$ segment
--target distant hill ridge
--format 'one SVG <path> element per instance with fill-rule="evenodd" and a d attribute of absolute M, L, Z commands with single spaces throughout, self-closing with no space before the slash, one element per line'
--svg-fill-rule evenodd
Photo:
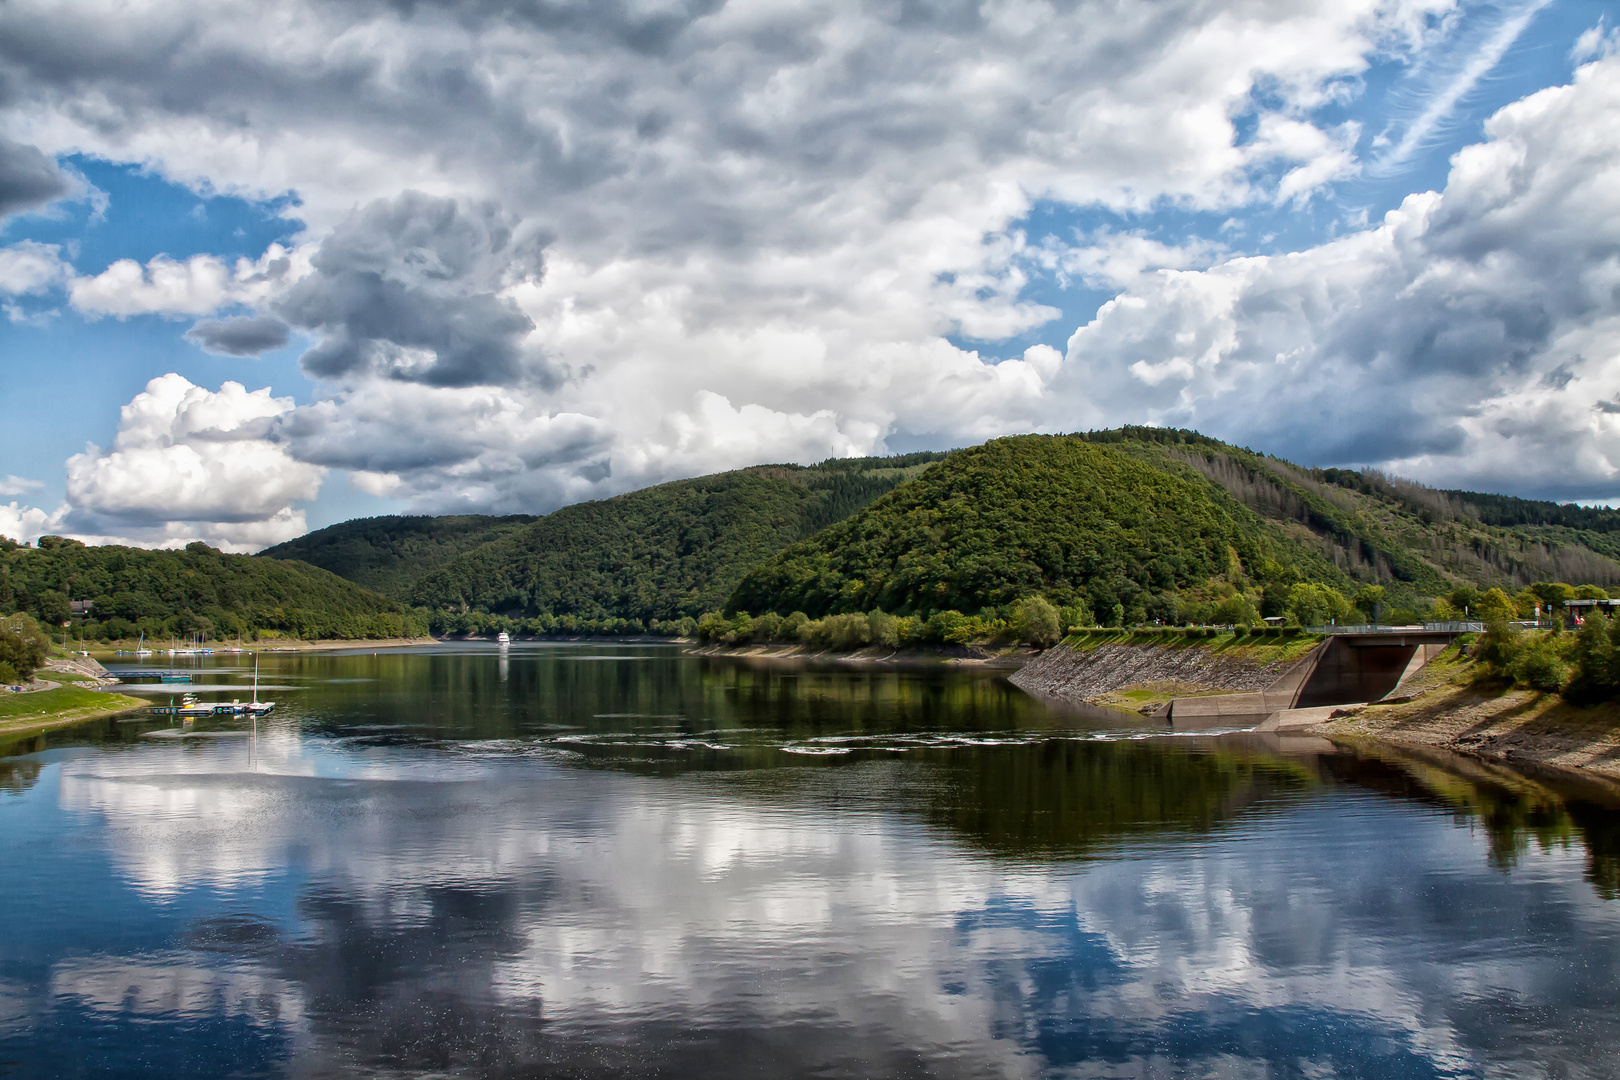
<path fill-rule="evenodd" d="M 1384 585 L 1392 611 L 1425 611 L 1428 600 L 1471 588 L 1519 588 L 1535 581 L 1620 585 L 1620 512 L 1425 487 L 1370 471 L 1306 468 L 1186 430 L 1132 427 L 1062 436 L 1018 436 L 951 453 L 827 461 L 817 466 L 765 465 L 652 487 L 539 517 L 372 518 L 331 527 L 263 553 L 273 558 L 299 557 L 370 583 L 399 600 L 442 614 L 491 612 L 519 619 L 629 620 L 644 625 L 721 609 L 818 615 L 876 608 L 910 613 L 995 608 L 1034 593 L 1108 620 L 1117 605 L 1126 619 L 1184 618 L 1239 596 L 1268 609 L 1299 582 L 1316 582 L 1350 594 L 1364 584 Z"/>
<path fill-rule="evenodd" d="M 483 515 L 405 515 L 353 519 L 260 551 L 260 555 L 279 560 L 297 560 L 316 566 L 385 595 L 403 599 L 417 579 L 450 563 L 461 554 L 488 541 L 498 539 L 536 520 L 532 515 L 489 516 Z"/>
<path fill-rule="evenodd" d="M 155 550 L 117 546 L 88 546 L 74 540 L 46 536 L 29 548 L 0 538 L 0 614 L 26 611 L 53 629 L 71 621 L 71 636 L 102 639 L 135 638 L 143 632 L 150 642 L 202 633 L 215 641 L 267 631 L 304 638 L 386 638 L 423 635 L 428 621 L 396 602 L 314 566 L 224 553 L 197 541 L 180 550 Z M 90 601 L 90 613 L 85 617 L 70 609 L 71 601 Z"/>
<path fill-rule="evenodd" d="M 790 544 L 840 520 L 946 455 L 927 452 L 880 458 L 835 459 L 812 466 L 773 464 L 667 483 L 607 499 L 567 506 L 541 518 L 374 518 L 340 524 L 261 553 L 271 558 L 301 558 L 340 573 L 361 574 L 392 596 L 439 612 L 486 611 L 520 617 L 563 616 L 586 620 L 627 619 L 643 623 L 692 617 L 722 605 L 744 573 Z"/>

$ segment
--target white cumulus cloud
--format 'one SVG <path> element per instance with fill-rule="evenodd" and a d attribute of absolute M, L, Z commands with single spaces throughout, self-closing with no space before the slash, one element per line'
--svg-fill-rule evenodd
<path fill-rule="evenodd" d="M 219 258 L 120 263 L 73 284 L 73 301 L 86 314 L 206 314 L 238 304 L 311 335 L 303 370 L 320 383 L 319 403 L 287 419 L 280 437 L 294 459 L 357 470 L 357 483 L 430 509 L 452 506 L 537 510 L 650 482 L 774 458 L 805 461 L 917 442 L 960 443 L 1044 423 L 1059 358 L 1049 349 L 1014 356 L 957 344 L 1029 333 L 1058 313 L 1023 296 L 1031 254 L 1012 227 L 1039 199 L 1133 211 L 1165 204 L 1210 211 L 1301 200 L 1352 170 L 1349 127 L 1318 128 L 1310 116 L 1382 56 L 1411 49 L 1452 0 L 1336 0 L 1053 4 L 1015 0 L 936 5 L 760 0 L 518 5 L 223 0 L 204 9 L 176 0 L 130 5 L 93 0 L 68 15 L 46 0 L 16 0 L 0 9 L 10 128 L 46 152 L 132 162 L 199 190 L 296 199 L 310 267 L 255 293 Z M 241 355 L 274 335 L 208 323 L 193 332 L 206 347 Z M 1237 117 L 1264 113 L 1259 138 L 1245 141 Z"/>
<path fill-rule="evenodd" d="M 110 316 L 121 318 L 145 314 L 174 316 L 205 315 L 235 304 L 255 305 L 277 294 L 308 270 L 307 253 L 289 250 L 273 243 L 258 260 L 238 259 L 233 266 L 212 255 L 200 254 L 181 261 L 159 254 L 143 265 L 132 259 L 117 260 L 98 275 L 75 278 L 67 285 L 72 306 L 91 317 Z"/>
<path fill-rule="evenodd" d="M 1507 486 L 1574 497 L 1605 497 L 1620 489 L 1620 56 L 1582 66 L 1571 85 L 1543 90 L 1498 112 L 1487 124 L 1487 139 L 1457 154 L 1444 192 L 1411 195 L 1376 228 L 1293 254 L 1232 259 L 1201 270 L 1162 269 L 1145 277 L 1072 335 L 1053 413 L 1195 426 L 1268 449 L 1329 460 L 1375 462 L 1443 485 Z"/>
<path fill-rule="evenodd" d="M 117 437 L 109 451 L 91 447 L 67 461 L 67 502 L 71 509 L 61 523 L 74 535 L 168 545 L 200 538 L 229 550 L 254 550 L 305 532 L 304 512 L 293 504 L 316 497 L 326 470 L 294 459 L 272 437 L 279 420 L 294 408 L 291 399 L 273 397 L 267 389 L 249 391 L 239 383 L 226 381 L 218 391 L 208 391 L 173 373 L 152 380 L 122 411 Z"/>

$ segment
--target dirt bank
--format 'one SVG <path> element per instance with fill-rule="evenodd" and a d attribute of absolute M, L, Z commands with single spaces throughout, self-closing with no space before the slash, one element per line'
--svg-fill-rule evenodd
<path fill-rule="evenodd" d="M 683 650 L 689 655 L 745 658 L 762 660 L 829 661 L 855 665 L 957 664 L 1017 670 L 1040 654 L 1025 647 L 1002 648 L 975 645 L 893 648 L 877 646 L 846 652 L 823 650 L 797 644 L 754 644 L 745 646 L 704 645 Z"/>
<path fill-rule="evenodd" d="M 1367 706 L 1313 727 L 1308 731 L 1342 741 L 1373 739 L 1402 746 L 1437 747 L 1494 761 L 1576 769 L 1620 779 L 1620 704 L 1611 703 L 1585 708 L 1572 707 L 1555 694 L 1501 688 L 1475 682 L 1473 667 L 1453 649 L 1436 658 L 1402 693 L 1402 699 Z"/>
<path fill-rule="evenodd" d="M 353 649 L 373 649 L 432 644 L 440 643 L 436 638 L 424 637 L 420 638 L 306 640 L 294 639 L 265 639 L 253 642 L 243 642 L 240 646 L 228 643 L 215 643 L 207 647 L 214 649 L 213 655 L 264 653 L 314 652 Z M 95 656 L 98 660 L 164 666 L 172 660 L 165 650 L 153 650 L 151 657 L 137 657 L 130 655 L 118 655 L 114 647 L 96 649 Z M 117 648 L 134 645 L 134 642 L 115 643 Z"/>

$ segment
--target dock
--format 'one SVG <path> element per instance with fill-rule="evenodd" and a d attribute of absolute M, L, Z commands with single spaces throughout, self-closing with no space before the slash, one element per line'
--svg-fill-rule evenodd
<path fill-rule="evenodd" d="M 165 670 L 118 671 L 111 673 L 122 682 L 130 682 L 144 680 L 156 680 L 162 683 L 193 683 L 194 674 L 190 672 L 181 672 Z"/>

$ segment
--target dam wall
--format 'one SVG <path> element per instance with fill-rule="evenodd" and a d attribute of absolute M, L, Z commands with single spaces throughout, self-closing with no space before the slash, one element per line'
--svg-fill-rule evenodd
<path fill-rule="evenodd" d="M 1053 648 L 1028 664 L 1010 680 L 1026 692 L 1076 702 L 1086 702 L 1123 689 L 1171 685 L 1197 690 L 1196 696 L 1176 697 L 1152 714 L 1177 730 L 1290 725 L 1289 712 L 1301 723 L 1338 706 L 1368 703 L 1392 696 L 1458 636 L 1441 630 L 1332 635 L 1301 658 L 1265 663 L 1192 644 L 1182 647 L 1108 643 L 1091 649 Z"/>
<path fill-rule="evenodd" d="M 1100 645 L 1086 650 L 1061 645 L 1044 651 L 1009 679 L 1026 692 L 1073 702 L 1084 702 L 1127 687 L 1172 683 L 1207 691 L 1252 692 L 1264 690 L 1286 674 L 1297 662 L 1259 663 L 1195 645 L 1167 646 L 1121 643 Z"/>

